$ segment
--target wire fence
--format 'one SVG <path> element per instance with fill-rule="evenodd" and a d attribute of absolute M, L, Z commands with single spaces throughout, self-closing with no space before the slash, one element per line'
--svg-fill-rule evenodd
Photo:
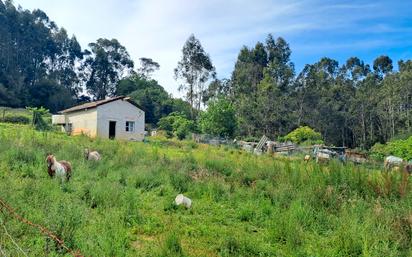
<path fill-rule="evenodd" d="M 6 201 L 1 198 L 0 199 L 0 211 L 14 218 L 19 221 L 37 229 L 43 234 L 55 241 L 58 245 L 64 249 L 73 256 L 76 257 L 83 257 L 79 250 L 75 251 L 65 245 L 64 241 L 61 239 L 48 229 L 40 225 L 34 223 L 26 219 L 17 213 L 16 212 L 10 205 L 8 205 Z M 3 223 L 2 225 L 6 233 L 16 247 L 23 253 L 24 253 L 24 256 L 28 256 L 27 255 L 15 241 L 8 232 Z"/>
<path fill-rule="evenodd" d="M 5 232 L 5 233 L 7 236 L 11 241 L 18 251 L 20 251 L 24 256 L 28 257 L 28 256 L 24 250 L 20 247 L 14 239 L 9 233 L 7 229 L 3 223 L 2 222 L 2 226 Z M 5 255 L 4 252 L 3 255 Z"/>

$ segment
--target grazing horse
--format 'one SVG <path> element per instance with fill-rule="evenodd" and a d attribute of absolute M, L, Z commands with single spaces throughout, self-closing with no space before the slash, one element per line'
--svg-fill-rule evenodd
<path fill-rule="evenodd" d="M 59 177 L 64 181 L 64 179 L 65 179 L 69 180 L 71 176 L 71 163 L 63 160 L 58 162 L 53 154 L 49 154 L 46 159 L 47 164 L 48 168 L 48 173 L 50 177 L 54 177 L 55 175 Z"/>
<path fill-rule="evenodd" d="M 101 158 L 100 154 L 96 151 L 90 151 L 90 150 L 86 148 L 84 151 L 86 161 L 87 160 L 97 161 L 101 160 Z"/>

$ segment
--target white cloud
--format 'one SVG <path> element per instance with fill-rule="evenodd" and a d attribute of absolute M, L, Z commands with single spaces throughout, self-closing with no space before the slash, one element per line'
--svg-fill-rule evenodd
<path fill-rule="evenodd" d="M 279 32 L 307 28 L 307 24 L 283 24 L 274 28 L 268 24 L 271 20 L 293 14 L 296 15 L 301 5 L 297 3 L 262 1 L 258 4 L 248 1 L 187 1 L 183 0 L 175 1 L 154 0 L 139 4 L 134 11 L 133 18 L 122 29 L 121 41 L 127 46 L 130 52 L 135 58 L 145 56 L 152 58 L 160 63 L 161 68 L 156 77 L 162 85 L 175 95 L 179 95 L 177 91 L 177 83 L 173 78 L 173 70 L 176 66 L 181 54 L 181 49 L 185 41 L 192 32 L 200 39 L 205 49 L 210 55 L 220 76 L 229 76 L 229 72 L 233 68 L 236 57 L 241 46 L 245 44 L 252 44 L 259 38 L 263 39 L 270 32 Z"/>
<path fill-rule="evenodd" d="M 101 1 L 61 0 L 57 1 L 47 0 L 15 0 L 19 4 L 28 9 L 39 8 L 45 11 L 58 25 L 66 28 L 70 34 L 74 33 L 83 47 L 100 37 L 116 38 L 126 47 L 136 63 L 140 57 L 149 57 L 160 63 L 160 69 L 154 76 L 166 90 L 176 96 L 180 95 L 177 90 L 177 83 L 173 78 L 173 70 L 179 61 L 183 44 L 192 32 L 200 39 L 205 49 L 210 55 L 220 77 L 229 77 L 239 50 L 244 45 L 254 45 L 257 40 L 264 40 L 268 33 L 272 33 L 276 36 L 286 36 L 309 31 L 344 27 L 357 22 L 360 18 L 351 13 L 364 13 L 363 18 L 372 15 L 377 15 L 379 12 L 365 12 L 366 9 L 377 8 L 378 4 L 326 4 L 322 1 L 314 0 L 291 1 L 281 0 L 262 0 L 258 1 L 234 0 L 153 0 L 149 1 L 139 0 L 111 0 Z"/>

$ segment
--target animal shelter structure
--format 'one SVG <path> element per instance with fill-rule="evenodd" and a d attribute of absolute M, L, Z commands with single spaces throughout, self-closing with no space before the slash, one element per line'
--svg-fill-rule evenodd
<path fill-rule="evenodd" d="M 145 112 L 134 102 L 129 97 L 121 96 L 112 98 L 91 102 L 80 105 L 64 110 L 60 111 L 58 115 L 52 115 L 52 123 L 56 125 L 61 125 L 63 131 L 71 135 L 85 134 L 91 137 L 96 137 L 140 141 L 144 139 Z"/>

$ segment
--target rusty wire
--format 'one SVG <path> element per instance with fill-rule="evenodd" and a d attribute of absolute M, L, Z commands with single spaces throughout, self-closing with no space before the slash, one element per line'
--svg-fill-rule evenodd
<path fill-rule="evenodd" d="M 22 252 L 25 257 L 29 257 L 28 256 L 24 251 L 17 243 L 13 238 L 8 232 L 7 229 L 3 223 L 2 224 L 2 225 L 4 229 L 5 233 L 9 238 L 17 249 L 18 250 Z M 1 251 L 1 247 L 0 249 Z M 5 255 L 4 253 L 3 255 Z"/>
<path fill-rule="evenodd" d="M 47 236 L 56 242 L 64 249 L 73 256 L 76 257 L 82 257 L 84 256 L 80 254 L 79 250 L 74 251 L 65 245 L 63 240 L 58 237 L 52 232 L 46 228 L 40 225 L 34 223 L 26 219 L 20 215 L 16 213 L 14 209 L 9 205 L 1 198 L 0 199 L 0 210 L 6 211 L 13 217 L 21 222 L 38 229 L 43 234 Z"/>

